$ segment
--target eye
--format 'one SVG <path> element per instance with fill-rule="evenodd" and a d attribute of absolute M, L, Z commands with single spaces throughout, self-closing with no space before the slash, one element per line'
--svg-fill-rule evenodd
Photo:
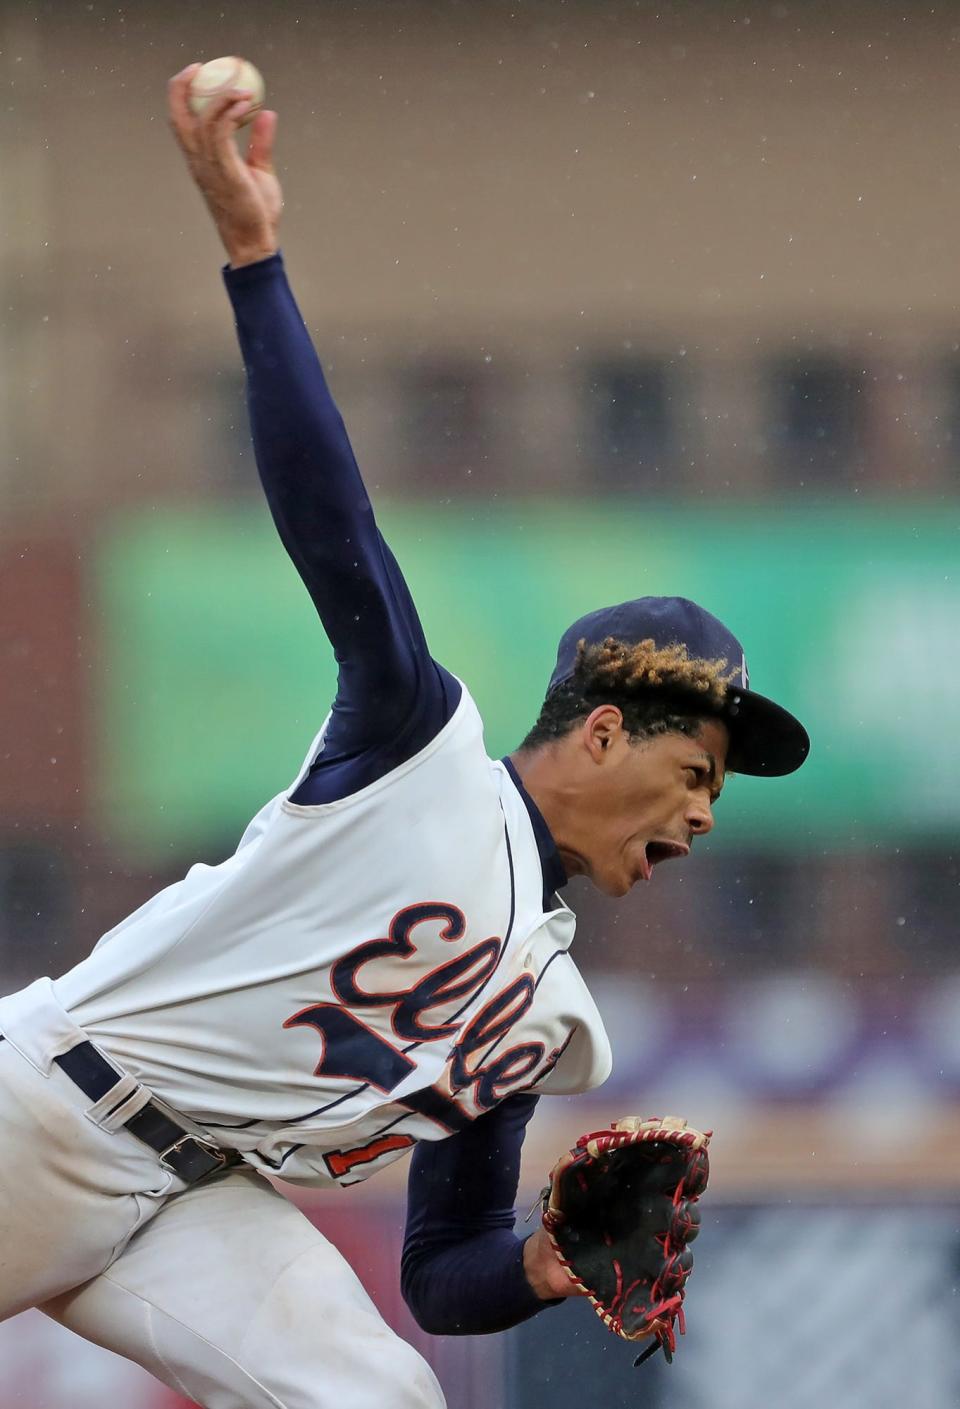
<path fill-rule="evenodd" d="M 709 785 L 710 767 L 706 764 L 685 765 L 683 771 L 690 776 L 689 781 L 693 787 L 705 787 Z M 715 805 L 720 796 L 720 789 L 715 788 L 710 790 L 710 805 Z"/>

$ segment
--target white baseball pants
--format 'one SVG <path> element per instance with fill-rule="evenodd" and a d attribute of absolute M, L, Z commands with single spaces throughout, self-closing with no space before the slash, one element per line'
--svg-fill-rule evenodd
<path fill-rule="evenodd" d="M 94 1106 L 51 1059 L 85 1037 L 53 1001 L 48 986 L 35 985 L 0 1002 L 0 1317 L 37 1305 L 80 1335 L 136 1361 L 169 1387 L 210 1409 L 445 1409 L 441 1389 L 423 1358 L 388 1328 L 347 1262 L 306 1218 L 257 1173 L 240 1165 L 189 1187 L 162 1166 L 157 1155 L 122 1128 L 110 1128 L 108 1100 Z"/>

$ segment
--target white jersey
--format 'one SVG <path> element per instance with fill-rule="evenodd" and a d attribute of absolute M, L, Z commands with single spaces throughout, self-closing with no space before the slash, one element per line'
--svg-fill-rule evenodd
<path fill-rule="evenodd" d="M 199 864 L 104 936 L 89 957 L 54 984 L 55 995 L 77 1023 L 156 1094 L 258 1166 L 295 1181 L 356 1183 L 423 1139 L 445 1138 L 514 1092 L 575 1093 L 595 1087 L 610 1073 L 610 1049 L 598 1011 L 569 953 L 576 919 L 566 906 L 544 912 L 542 868 L 530 815 L 505 766 L 486 757 L 477 709 L 465 688 L 453 716 L 423 750 L 375 782 L 342 800 L 307 807 L 288 800 L 296 785 L 267 804 L 250 823 L 234 855 L 215 867 Z M 322 730 L 309 751 L 299 782 L 322 743 Z"/>

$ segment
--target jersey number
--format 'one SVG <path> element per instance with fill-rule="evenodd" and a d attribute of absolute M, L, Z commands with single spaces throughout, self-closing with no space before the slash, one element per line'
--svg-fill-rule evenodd
<path fill-rule="evenodd" d="M 324 1160 L 333 1178 L 340 1178 L 349 1173 L 359 1165 L 367 1164 L 392 1151 L 404 1150 L 412 1147 L 415 1142 L 412 1137 L 404 1135 L 389 1135 L 373 1139 L 366 1144 L 346 1151 L 335 1151 L 324 1155 Z"/>

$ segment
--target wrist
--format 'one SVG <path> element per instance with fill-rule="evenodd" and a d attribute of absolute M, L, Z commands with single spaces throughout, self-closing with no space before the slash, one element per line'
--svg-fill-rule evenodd
<path fill-rule="evenodd" d="M 527 1239 L 523 1248 L 523 1267 L 526 1278 L 532 1290 L 540 1300 L 551 1301 L 577 1294 L 578 1290 L 561 1264 L 545 1231 L 541 1228 Z"/>
<path fill-rule="evenodd" d="M 278 252 L 279 246 L 276 242 L 265 242 L 252 246 L 240 246 L 226 245 L 229 265 L 233 270 L 268 259 Z"/>

